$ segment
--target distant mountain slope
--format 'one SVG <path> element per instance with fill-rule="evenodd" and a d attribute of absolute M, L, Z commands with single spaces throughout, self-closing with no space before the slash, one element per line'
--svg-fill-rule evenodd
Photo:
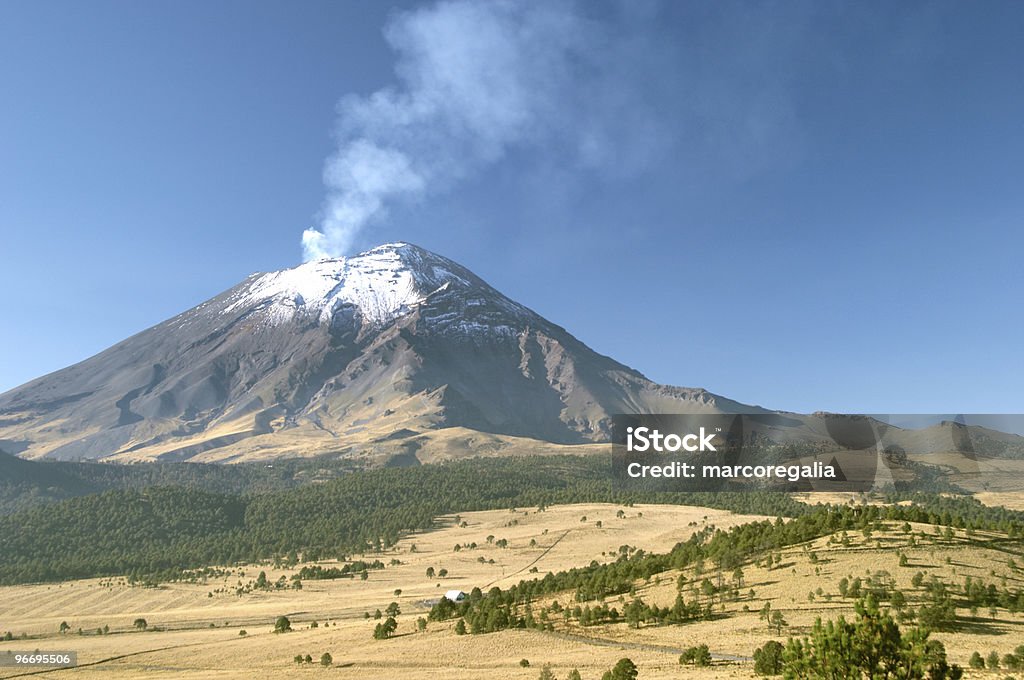
<path fill-rule="evenodd" d="M 602 442 L 608 440 L 611 414 L 622 412 L 737 412 L 751 408 L 700 389 L 662 386 L 586 346 L 565 330 L 508 298 L 457 263 L 410 244 L 383 245 L 353 257 L 310 262 L 292 269 L 251 276 L 237 286 L 196 307 L 132 337 L 91 358 L 0 395 L 0 448 L 30 458 L 141 460 L 234 460 L 340 452 L 356 457 L 376 454 L 382 449 L 402 450 L 403 440 L 414 439 L 411 455 L 430 442 L 430 433 L 457 427 L 471 440 L 474 432 L 561 444 Z"/>

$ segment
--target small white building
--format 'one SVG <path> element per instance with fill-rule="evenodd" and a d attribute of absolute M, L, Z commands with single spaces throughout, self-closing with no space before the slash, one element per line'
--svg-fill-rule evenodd
<path fill-rule="evenodd" d="M 466 597 L 466 593 L 460 590 L 449 590 L 444 594 L 444 598 L 456 603 L 463 601 Z"/>

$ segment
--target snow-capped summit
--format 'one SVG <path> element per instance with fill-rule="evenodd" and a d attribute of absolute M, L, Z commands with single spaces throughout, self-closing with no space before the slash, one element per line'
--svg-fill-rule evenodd
<path fill-rule="evenodd" d="M 140 333 L 87 360 L 0 395 L 0 448 L 31 457 L 198 460 L 224 460 L 362 450 L 376 442 L 397 442 L 415 452 L 429 432 L 470 431 L 458 455 L 474 454 L 476 436 L 512 435 L 557 443 L 606 442 L 612 414 L 623 412 L 729 411 L 740 405 L 702 390 L 659 386 L 637 372 L 592 351 L 568 332 L 501 294 L 460 264 L 409 243 L 390 243 L 347 258 L 321 259 L 280 271 L 252 275 L 238 285 L 188 311 Z"/>
<path fill-rule="evenodd" d="M 283 323 L 293 319 L 297 314 L 315 314 L 323 322 L 330 322 L 338 310 L 353 307 L 357 309 L 362 323 L 379 327 L 411 311 L 432 296 L 454 286 L 468 292 L 475 287 L 479 293 L 494 297 L 497 293 L 469 271 L 452 261 L 411 244 L 397 242 L 378 246 L 354 256 L 314 260 L 290 269 L 254 275 L 239 289 L 221 313 L 229 314 L 243 309 L 260 306 L 271 323 Z"/>

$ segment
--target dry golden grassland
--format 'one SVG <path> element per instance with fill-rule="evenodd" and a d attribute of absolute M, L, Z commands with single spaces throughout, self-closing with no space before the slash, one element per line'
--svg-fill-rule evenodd
<path fill-rule="evenodd" d="M 1024 493 L 1019 492 L 992 492 L 985 491 L 974 494 L 974 497 L 986 505 L 995 507 L 1002 506 L 1013 510 L 1024 511 Z"/>
<path fill-rule="evenodd" d="M 297 569 L 249 565 L 204 583 L 174 583 L 155 588 L 129 587 L 119 579 L 0 588 L 0 627 L 31 638 L 0 643 L 0 654 L 8 650 L 77 650 L 80 668 L 47 673 L 49 678 L 312 678 L 535 679 L 543 663 L 550 663 L 559 679 L 577 666 L 584 679 L 597 678 L 624 655 L 638 664 L 641 678 L 754 678 L 750 662 L 720 660 L 706 669 L 679 666 L 679 649 L 705 642 L 715 654 L 747 658 L 766 640 L 806 633 L 817 615 L 826 618 L 852 613 L 852 601 L 839 598 L 838 580 L 886 571 L 916 607 L 911 578 L 919 571 L 961 584 L 966 575 L 1021 588 L 1024 574 L 1010 569 L 999 535 L 958 533 L 951 542 L 932 535 L 932 526 L 914 525 L 915 548 L 897 524 L 868 538 L 851 532 L 847 546 L 826 538 L 780 551 L 781 563 L 772 567 L 743 565 L 743 597 L 717 606 L 724 615 L 712 621 L 678 626 L 645 626 L 636 631 L 622 624 L 581 628 L 555 617 L 556 631 L 512 630 L 486 635 L 454 635 L 454 622 L 430 623 L 425 633 L 416 632 L 416 621 L 445 590 L 510 585 L 532 575 L 608 560 L 625 544 L 660 553 L 709 524 L 723 529 L 762 518 L 705 508 L 584 504 L 536 510 L 474 512 L 447 519 L 443 528 L 404 539 L 392 550 L 365 559 L 400 560 L 402 564 L 370 572 L 369 579 L 305 580 L 301 590 L 254 591 L 238 596 L 234 591 L 265 569 L 268 579 L 289 578 Z M 955 632 L 936 635 L 946 644 L 951 661 L 965 666 L 971 651 L 1008 653 L 1024 642 L 1024 615 L 999 610 L 993 619 L 986 610 Z M 680 572 L 668 572 L 648 583 L 637 583 L 637 594 L 649 603 L 672 605 Z M 395 600 L 402 608 L 396 637 L 383 641 L 371 639 L 375 620 L 363 618 Z M 783 613 L 788 624 L 780 637 L 758 618 L 765 601 Z M 294 664 L 293 656 L 310 654 L 316 662 L 325 651 L 333 656 L 332 668 Z M 279 635 L 271 632 L 276 616 L 288 615 L 294 632 Z M 688 569 L 687 581 L 720 578 L 711 568 L 699 576 Z M 450 572 L 444 579 L 425 577 L 427 567 Z M 131 623 L 145 617 L 151 630 L 138 633 Z M 488 535 L 509 541 L 504 550 L 486 542 Z M 20 671 L 0 668 L 0 678 L 15 677 Z M 898 549 L 908 556 L 909 566 L 899 567 Z M 57 632 L 63 620 L 72 628 L 65 636 Z M 455 544 L 478 546 L 454 552 Z M 573 593 L 556 598 L 568 605 Z M 1003 672 L 976 677 L 1005 677 Z M 608 603 L 621 608 L 618 596 Z M 109 625 L 109 634 L 95 633 Z"/>

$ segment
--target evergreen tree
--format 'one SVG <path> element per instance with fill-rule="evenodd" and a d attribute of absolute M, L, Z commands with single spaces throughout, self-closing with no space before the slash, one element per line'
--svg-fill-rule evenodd
<path fill-rule="evenodd" d="M 783 661 L 782 657 L 784 648 L 782 644 L 774 640 L 770 640 L 763 646 L 755 650 L 753 657 L 755 664 L 755 672 L 761 675 L 779 675 L 782 671 Z"/>
<path fill-rule="evenodd" d="M 703 667 L 711 664 L 712 658 L 708 646 L 704 644 L 699 645 L 687 648 L 679 658 L 679 663 L 684 664 L 691 663 L 697 666 Z"/>
<path fill-rule="evenodd" d="M 781 612 L 776 610 L 771 615 L 771 626 L 776 629 L 777 634 L 781 634 L 781 629 L 785 626 L 789 626 Z"/>
<path fill-rule="evenodd" d="M 384 622 L 376 624 L 373 635 L 374 639 L 382 640 L 390 638 L 397 629 L 397 621 L 392 617 L 388 617 Z"/>
<path fill-rule="evenodd" d="M 635 680 L 638 676 L 638 670 L 635 664 L 628 658 L 621 658 L 611 670 L 611 680 Z"/>
<path fill-rule="evenodd" d="M 783 653 L 783 674 L 787 680 L 802 680 L 864 678 L 871 680 L 899 679 L 904 680 L 956 680 L 962 676 L 961 668 L 947 665 L 944 648 L 939 641 L 929 640 L 929 629 L 918 627 L 904 637 L 895 622 L 887 612 L 880 611 L 871 595 L 855 604 L 857 619 L 848 623 L 843 616 L 824 625 L 820 619 L 816 621 L 810 638 L 790 639 Z"/>

